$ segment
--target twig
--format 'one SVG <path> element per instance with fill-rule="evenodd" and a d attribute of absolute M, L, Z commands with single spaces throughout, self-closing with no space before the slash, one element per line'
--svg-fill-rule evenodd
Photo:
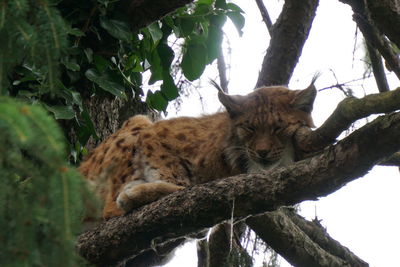
<path fill-rule="evenodd" d="M 269 32 L 270 36 L 272 35 L 272 26 L 273 28 L 272 22 L 267 9 L 266 8 L 262 0 L 256 0 L 257 5 L 259 9 L 264 22 L 265 22 L 266 25 Z"/>

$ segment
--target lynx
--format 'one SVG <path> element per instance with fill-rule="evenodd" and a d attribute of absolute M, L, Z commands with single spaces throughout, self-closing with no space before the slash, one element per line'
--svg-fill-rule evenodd
<path fill-rule="evenodd" d="M 295 160 L 296 153 L 292 140 L 294 132 L 301 126 L 313 127 L 311 113 L 316 93 L 315 85 L 311 85 L 305 90 L 290 90 L 283 86 L 262 87 L 247 95 L 228 95 L 219 90 L 218 98 L 227 111 L 195 118 L 183 117 L 153 122 L 146 116 L 138 115 L 127 120 L 120 129 L 98 146 L 79 168 L 80 172 L 97 188 L 97 192 L 104 201 L 103 215 L 104 219 L 124 214 L 134 209 L 159 199 L 164 196 L 189 186 L 242 173 L 254 173 L 282 165 L 286 165 Z"/>

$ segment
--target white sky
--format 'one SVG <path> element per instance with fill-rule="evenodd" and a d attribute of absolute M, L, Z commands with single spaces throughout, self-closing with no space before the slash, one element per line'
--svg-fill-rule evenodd
<path fill-rule="evenodd" d="M 315 212 L 330 235 L 372 266 L 400 266 L 398 255 L 400 235 L 400 220 L 398 204 L 400 203 L 400 176 L 397 168 L 389 167 L 375 167 L 368 175 L 350 183 L 338 191 L 317 201 L 307 201 L 301 205 L 301 214 L 309 219 L 314 218 Z M 362 44 L 359 37 L 355 45 L 356 26 L 352 20 L 352 12 L 350 8 L 336 0 L 321 0 L 311 33 L 295 71 L 289 87 L 296 89 L 305 88 L 316 71 L 323 73 L 316 83 L 317 89 L 333 85 L 336 81 L 332 74 L 331 68 L 341 83 L 362 77 L 364 70 L 362 61 L 363 55 Z M 269 39 L 269 35 L 264 24 L 261 20 L 255 1 L 240 1 L 239 5 L 246 13 L 246 25 L 241 39 L 232 25 L 228 24 L 225 29 L 231 45 L 231 57 L 225 57 L 231 67 L 229 89 L 231 94 L 245 94 L 254 89 Z M 185 98 L 180 112 L 176 114 L 170 110 L 169 116 L 194 116 L 217 111 L 219 107 L 215 90 L 203 81 L 204 88 L 200 88 L 204 103 L 203 109 L 195 94 L 190 101 Z M 344 96 L 338 89 L 319 91 L 313 113 L 317 127 L 323 123 Z M 166 266 L 197 266 L 195 244 L 191 243 L 177 252 L 177 257 Z M 377 93 L 374 79 L 367 81 L 354 82 L 352 88 L 357 96 L 362 96 L 366 93 Z M 273 21 L 278 17 L 283 1 L 265 1 Z M 394 75 L 390 75 L 389 81 L 392 89 L 400 85 Z M 216 77 L 215 68 L 209 70 L 202 76 L 207 79 Z M 285 262 L 281 266 L 291 266 Z"/>

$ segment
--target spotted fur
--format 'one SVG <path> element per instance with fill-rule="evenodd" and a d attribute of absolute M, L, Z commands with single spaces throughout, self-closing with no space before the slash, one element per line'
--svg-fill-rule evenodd
<path fill-rule="evenodd" d="M 313 85 L 304 90 L 290 90 L 284 87 L 262 87 L 245 96 L 229 95 L 219 92 L 219 100 L 225 107 L 227 111 L 197 118 L 184 117 L 152 122 L 145 116 L 140 115 L 130 118 L 119 130 L 98 146 L 79 168 L 80 172 L 89 180 L 104 201 L 103 217 L 107 218 L 123 214 L 133 209 L 154 201 L 168 194 L 188 186 L 243 173 L 257 172 L 280 165 L 286 165 L 294 160 L 295 152 L 292 143 L 293 134 L 301 126 L 313 127 L 311 112 L 316 91 Z"/>

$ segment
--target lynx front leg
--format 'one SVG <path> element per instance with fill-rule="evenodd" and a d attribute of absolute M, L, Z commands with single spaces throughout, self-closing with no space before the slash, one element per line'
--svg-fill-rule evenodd
<path fill-rule="evenodd" d="M 126 213 L 131 210 L 155 201 L 167 195 L 184 188 L 190 184 L 191 172 L 191 167 L 190 163 L 184 160 L 175 153 L 172 152 L 170 147 L 163 142 L 152 129 L 145 129 L 140 136 L 135 151 L 132 164 L 134 171 L 121 190 L 117 194 L 115 201 L 118 208 Z"/>
<path fill-rule="evenodd" d="M 161 198 L 178 190 L 184 189 L 185 187 L 162 181 L 158 182 L 145 183 L 141 183 L 137 181 L 129 183 L 125 186 L 122 192 L 118 195 L 117 202 L 118 207 L 126 212 L 144 205 L 155 201 Z"/>

